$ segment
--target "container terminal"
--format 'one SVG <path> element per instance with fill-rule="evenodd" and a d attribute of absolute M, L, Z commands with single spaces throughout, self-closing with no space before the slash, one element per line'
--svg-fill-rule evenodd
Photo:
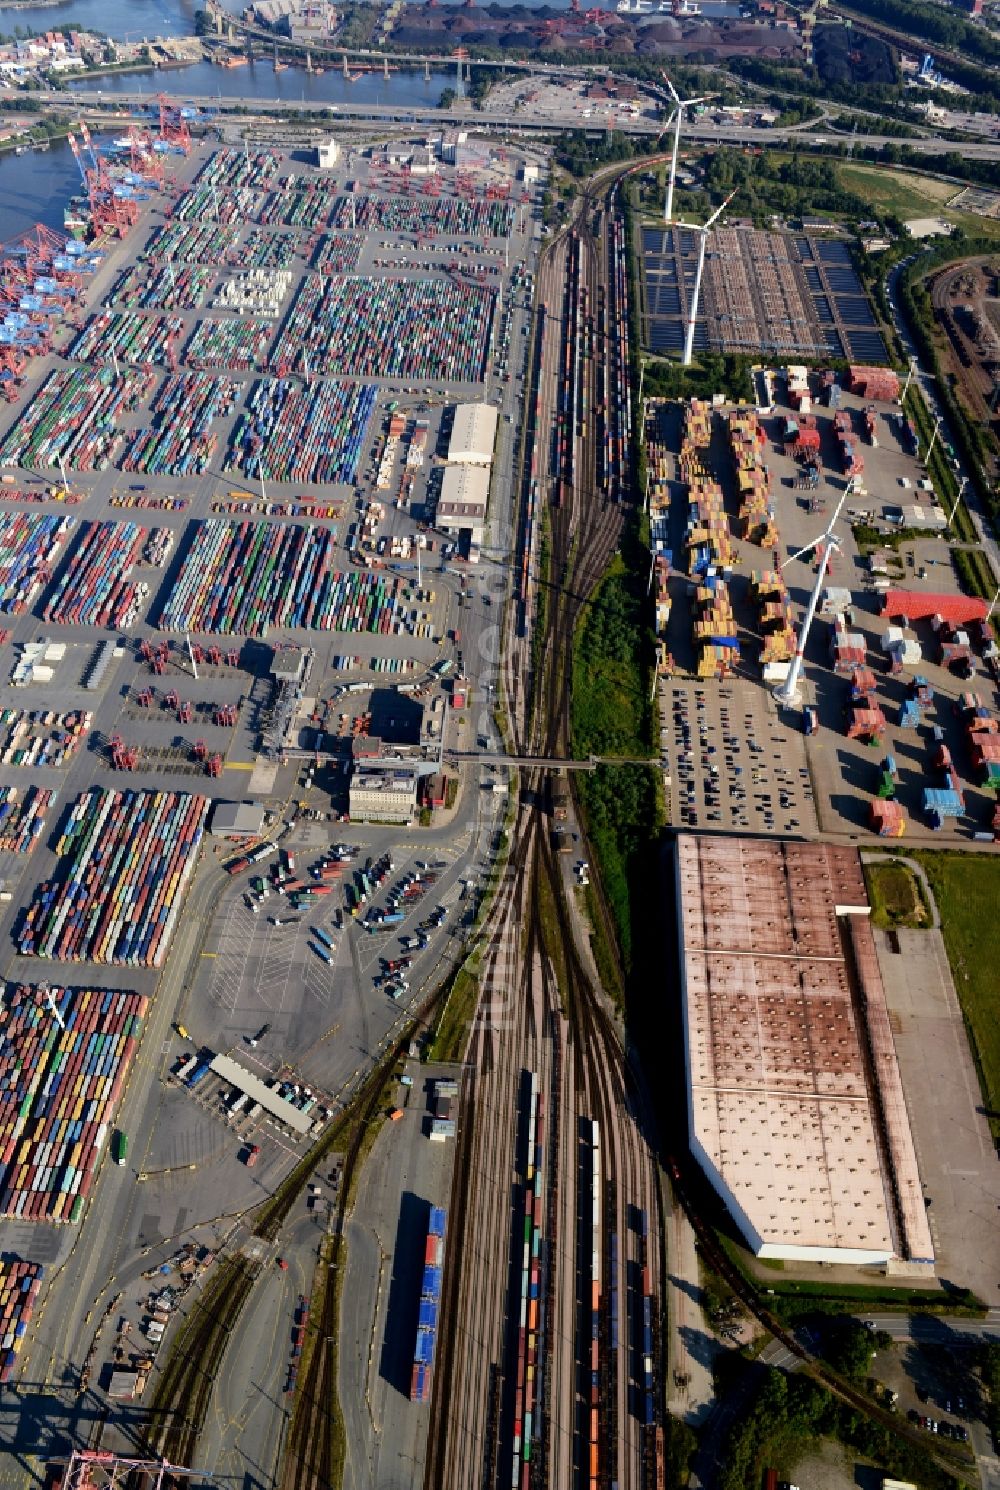
<path fill-rule="evenodd" d="M 856 843 L 881 836 L 994 840 L 995 653 L 984 608 L 961 595 L 946 561 L 948 524 L 842 254 L 814 223 L 763 287 L 806 308 L 806 335 L 755 371 L 753 404 L 631 401 L 627 247 L 615 182 L 542 252 L 546 148 L 328 143 L 316 158 L 265 142 L 214 146 L 191 141 L 183 111 L 163 102 L 157 128 L 73 140 L 82 182 L 63 236 L 36 229 L 6 248 L 0 461 L 1 930 L 9 940 L 0 1053 L 8 1073 L 0 1220 L 5 1381 L 56 1381 L 22 1481 L 39 1480 L 55 1443 L 86 1439 L 98 1452 L 129 1453 L 157 1410 L 154 1450 L 172 1464 L 254 1463 L 265 1477 L 303 1485 L 326 1430 L 314 1402 L 377 1403 L 387 1441 L 351 1415 L 353 1453 L 405 1457 L 442 1485 L 466 1486 L 490 1446 L 503 1482 L 662 1483 L 666 1416 L 692 1364 L 680 1333 L 668 1331 L 655 1159 L 627 1104 L 628 1068 L 566 906 L 589 885 L 588 862 L 559 856 L 582 826 L 555 765 L 570 758 L 565 696 L 551 680 L 544 727 L 524 711 L 534 626 L 559 656 L 616 545 L 631 501 L 632 418 L 647 450 L 663 786 L 675 842 L 692 1155 L 758 1257 L 934 1275 L 960 1244 L 946 1219 L 929 1227 L 921 1193 L 942 1159 L 909 1095 L 913 1053 L 899 1040 L 900 986 L 869 923 Z M 484 1006 L 463 1065 L 427 1065 L 406 1031 L 464 954 L 492 859 L 507 832 L 551 888 L 574 1002 L 560 1002 L 538 906 L 517 876 L 498 891 L 480 981 Z M 323 1142 L 378 1060 L 392 1054 L 391 1095 L 357 1202 L 342 1302 L 314 1260 L 335 1257 L 356 1154 Z M 709 275 L 702 346 L 754 317 L 745 263 L 758 241 L 731 233 Z M 683 283 L 690 242 L 646 237 L 645 316 L 673 346 L 670 276 Z M 200 1304 L 218 1298 L 229 1333 L 211 1418 L 196 1414 L 198 1361 L 217 1348 Z M 539 605 L 542 531 L 575 580 Z M 773 360 L 818 349 L 857 358 L 840 374 Z M 772 692 L 797 682 L 801 616 L 816 592 L 800 692 L 786 704 Z M 294 1185 L 287 1227 L 258 1219 Z M 558 1266 L 558 1236 L 572 1236 L 572 1268 Z M 506 707 L 509 755 L 497 731 L 494 699 Z M 527 789 L 509 794 L 513 760 L 523 762 Z M 250 1382 L 244 1365 L 263 1358 L 267 1382 Z M 773 915 L 745 887 L 768 883 Z M 770 1211 L 779 1182 L 795 1206 Z M 335 1377 L 329 1339 L 347 1340 Z M 840 293 L 831 330 L 820 300 Z"/>

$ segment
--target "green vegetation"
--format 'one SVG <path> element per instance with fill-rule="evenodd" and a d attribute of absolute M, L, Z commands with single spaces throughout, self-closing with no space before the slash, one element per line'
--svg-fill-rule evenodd
<path fill-rule="evenodd" d="M 984 1101 L 994 1137 L 1000 1137 L 1000 992 L 995 971 L 1000 964 L 1000 918 L 996 915 L 1000 899 L 1000 860 L 982 855 L 927 851 L 912 854 L 924 867 L 940 916 L 944 940 L 973 1055 L 978 1070 Z"/>
<path fill-rule="evenodd" d="M 986 1409 L 986 1421 L 995 1445 L 1000 1439 L 1000 1342 L 989 1341 L 981 1345 L 979 1353 L 979 1367 L 987 1400 Z"/>
<path fill-rule="evenodd" d="M 590 176 L 601 166 L 634 159 L 649 153 L 649 140 L 642 136 L 632 136 L 619 131 L 599 131 L 599 138 L 581 129 L 557 137 L 554 143 L 554 158 L 557 164 L 577 179 Z"/>
<path fill-rule="evenodd" d="M 694 1432 L 685 1422 L 668 1415 L 665 1426 L 666 1472 L 666 1483 L 673 1490 L 684 1490 L 689 1483 L 690 1469 L 698 1441 Z"/>
<path fill-rule="evenodd" d="M 478 958 L 458 968 L 452 978 L 451 984 L 442 1006 L 441 1013 L 432 1038 L 427 1047 L 426 1059 L 437 1062 L 448 1062 L 460 1060 L 465 1046 L 478 992 Z"/>
<path fill-rule="evenodd" d="M 982 1317 L 986 1308 L 970 1290 L 952 1287 L 919 1289 L 860 1284 L 837 1284 L 800 1281 L 769 1274 L 765 1286 L 748 1266 L 748 1253 L 725 1232 L 716 1231 L 716 1239 L 747 1284 L 759 1293 L 766 1293 L 766 1308 L 783 1323 L 792 1323 L 807 1316 L 819 1314 L 836 1315 L 848 1314 L 861 1308 L 872 1310 L 947 1314 L 962 1317 Z"/>
<path fill-rule="evenodd" d="M 645 557 L 637 541 L 626 534 L 621 553 L 615 557 L 584 612 L 575 637 L 572 692 L 572 750 L 579 759 L 592 754 L 639 757 L 652 755 L 655 723 L 649 684 L 654 657 L 653 640 L 645 615 Z M 576 783 L 592 846 L 600 861 L 604 891 L 616 923 L 623 965 L 628 970 L 632 949 L 632 895 L 641 856 L 663 823 L 663 806 L 654 768 L 641 766 L 599 767 Z"/>
<path fill-rule="evenodd" d="M 611 945 L 604 929 L 604 920 L 596 891 L 592 882 L 585 887 L 583 893 L 591 928 L 590 946 L 601 985 L 619 1006 L 623 1003 L 624 993 L 615 947 Z"/>
<path fill-rule="evenodd" d="M 313 1352 L 324 1344 L 332 1353 L 331 1372 L 333 1380 L 337 1380 L 337 1355 L 339 1340 L 339 1330 L 324 1342 L 320 1339 L 317 1322 L 323 1318 L 326 1291 L 331 1288 L 334 1294 L 333 1317 L 339 1324 L 342 1287 L 347 1264 L 346 1236 L 341 1235 L 338 1246 L 337 1239 L 327 1235 L 321 1241 L 310 1294 L 310 1318 L 313 1323 L 307 1330 L 299 1363 L 299 1375 L 305 1380 Z M 331 1457 L 329 1483 L 334 1486 L 342 1486 L 346 1451 L 346 1434 L 338 1390 L 334 1391 L 327 1400 Z M 303 1403 L 302 1393 L 296 1393 L 293 1405 L 293 1422 L 295 1412 L 315 1410 L 313 1404 Z"/>
<path fill-rule="evenodd" d="M 863 866 L 868 894 L 872 907 L 872 924 L 886 929 L 899 927 L 924 928 L 930 924 L 930 913 L 921 881 L 906 864 L 900 861 L 888 862 L 865 862 Z"/>
<path fill-rule="evenodd" d="M 959 491 L 959 484 L 942 440 L 934 438 L 934 423 L 924 397 L 915 387 L 911 387 L 906 400 L 905 409 L 912 419 L 918 432 L 920 449 L 924 456 L 930 449 L 930 458 L 927 462 L 927 469 L 938 499 L 949 515 L 955 507 L 952 531 L 962 542 L 976 542 L 976 531 L 963 499 L 955 506 Z"/>
<path fill-rule="evenodd" d="M 751 402 L 753 398 L 750 365 L 759 359 L 729 354 L 725 355 L 703 352 L 692 366 L 684 367 L 678 362 L 665 359 L 644 358 L 643 396 L 677 399 L 709 398 L 720 392 L 733 402 Z"/>
<path fill-rule="evenodd" d="M 761 224 L 769 223 L 774 214 L 866 218 L 872 212 L 866 196 L 848 191 L 839 177 L 837 162 L 828 158 L 768 151 L 753 156 L 732 148 L 715 151 L 708 159 L 704 183 L 714 197 L 724 196 L 736 188 L 740 194 L 734 205 L 742 215 L 749 213 Z"/>
<path fill-rule="evenodd" d="M 547 504 L 542 509 L 539 527 L 537 568 L 538 580 L 536 591 L 535 612 L 532 624 L 531 651 L 531 665 L 532 679 L 536 681 L 533 697 L 539 692 L 537 685 L 544 659 L 544 638 L 546 634 L 549 594 L 548 588 L 552 557 L 551 536 L 551 521 Z"/>
<path fill-rule="evenodd" d="M 860 1385 L 867 1378 L 876 1352 L 891 1349 L 892 1339 L 886 1332 L 873 1332 L 857 1319 L 841 1316 L 827 1321 L 821 1335 L 821 1353 L 824 1360 L 837 1372 L 855 1385 Z"/>
<path fill-rule="evenodd" d="M 937 529 L 922 529 L 903 527 L 886 532 L 864 521 L 851 524 L 851 530 L 860 553 L 866 555 L 874 550 L 889 549 L 896 553 L 902 547 L 925 538 L 938 539 L 940 535 Z"/>
<path fill-rule="evenodd" d="M 940 182 L 923 174 L 895 169 L 886 169 L 852 161 L 837 164 L 834 168 L 838 179 L 846 190 L 868 202 L 869 213 L 890 214 L 901 219 L 921 215 L 950 215 L 944 212 L 944 204 L 956 194 L 955 182 Z"/>
<path fill-rule="evenodd" d="M 960 586 L 964 593 L 984 599 L 990 600 L 995 592 L 996 586 L 988 557 L 980 548 L 969 550 L 951 549 L 951 557 Z"/>
<path fill-rule="evenodd" d="M 917 38 L 973 60 L 965 63 L 956 56 L 948 58 L 945 69 L 951 79 L 977 94 L 983 93 L 1000 101 L 1000 39 L 986 26 L 976 25 L 954 10 L 918 0 L 850 0 L 849 4 L 841 0 L 839 8 L 857 13 L 913 39 Z"/>
<path fill-rule="evenodd" d="M 957 1490 L 958 1480 L 940 1467 L 925 1450 L 837 1399 L 825 1386 L 801 1373 L 788 1375 L 774 1368 L 753 1368 L 764 1373 L 750 1407 L 741 1411 L 726 1438 L 721 1457 L 723 1467 L 719 1482 L 721 1490 L 744 1490 L 761 1483 L 764 1468 L 773 1463 L 794 1466 L 796 1457 L 821 1438 L 833 1438 L 871 1459 L 893 1477 L 917 1482 L 927 1490 Z"/>
<path fill-rule="evenodd" d="M 945 376 L 939 357 L 933 331 L 936 319 L 926 281 L 928 276 L 947 263 L 991 252 L 995 245 L 988 239 L 967 239 L 962 234 L 959 241 L 952 240 L 917 256 L 914 261 L 900 276 L 899 285 L 901 305 L 927 370 L 935 377 L 940 398 L 953 432 L 958 451 L 976 489 L 983 506 L 995 525 L 1000 517 L 1000 493 L 987 473 L 997 458 L 996 443 L 988 427 L 969 414 L 957 393 L 953 378 Z"/>

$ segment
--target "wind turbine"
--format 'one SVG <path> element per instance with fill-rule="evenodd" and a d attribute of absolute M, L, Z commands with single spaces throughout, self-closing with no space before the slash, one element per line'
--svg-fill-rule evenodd
<path fill-rule="evenodd" d="M 687 367 L 692 361 L 694 335 L 706 252 L 707 239 L 712 226 L 736 195 L 735 189 L 712 214 L 704 225 L 697 225 L 679 221 L 675 224 L 699 235 L 698 257 L 694 285 L 691 300 L 682 363 Z"/>
<path fill-rule="evenodd" d="M 798 645 L 786 679 L 775 691 L 774 697 L 781 705 L 796 706 L 799 700 L 799 682 L 803 664 L 806 645 L 833 550 L 840 551 L 840 544 L 833 532 L 845 502 L 854 488 L 854 479 L 850 478 L 824 532 L 790 557 L 784 563 L 789 563 L 801 558 L 821 544 L 824 548 L 816 579 L 799 635 Z"/>
<path fill-rule="evenodd" d="M 661 73 L 675 104 L 675 109 L 672 117 L 674 125 L 674 134 L 671 163 L 668 179 L 664 221 L 669 224 L 672 220 L 673 203 L 681 126 L 684 109 L 706 101 L 706 96 L 681 100 L 673 85 L 665 73 Z"/>

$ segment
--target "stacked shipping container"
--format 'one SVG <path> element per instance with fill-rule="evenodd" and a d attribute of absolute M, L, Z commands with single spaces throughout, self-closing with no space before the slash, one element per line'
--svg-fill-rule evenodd
<path fill-rule="evenodd" d="M 140 1037 L 149 999 L 132 992 L 8 985 L 0 1009 L 0 1214 L 27 1220 L 78 1221 Z"/>
<path fill-rule="evenodd" d="M 132 792 L 93 788 L 78 799 L 57 847 L 59 859 L 54 880 L 40 884 L 17 938 L 21 955 L 156 967 L 161 966 L 200 847 L 209 803 L 204 797 L 175 792 Z"/>
<path fill-rule="evenodd" d="M 25 1261 L 0 1259 L 0 1384 L 5 1384 L 11 1379 L 28 1325 L 32 1317 L 44 1270 L 41 1265 Z"/>
<path fill-rule="evenodd" d="M 438 1315 L 440 1304 L 446 1221 L 446 1210 L 433 1206 L 430 1213 L 420 1294 L 418 1324 L 411 1379 L 410 1401 L 422 1401 L 429 1400 Z"/>

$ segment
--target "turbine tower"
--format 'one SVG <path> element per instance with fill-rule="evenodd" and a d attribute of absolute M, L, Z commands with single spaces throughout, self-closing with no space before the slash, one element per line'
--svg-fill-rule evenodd
<path fill-rule="evenodd" d="M 684 366 L 690 365 L 692 359 L 695 328 L 705 259 L 707 239 L 711 228 L 736 194 L 735 189 L 712 214 L 704 225 L 697 225 L 684 222 L 676 222 L 677 227 L 684 228 L 699 235 L 698 257 L 694 285 L 690 303 L 689 314 L 682 361 Z"/>
<path fill-rule="evenodd" d="M 804 660 L 805 649 L 833 549 L 840 550 L 840 545 L 833 531 L 845 503 L 854 488 L 854 479 L 850 478 L 824 532 L 800 550 L 788 557 L 787 563 L 801 558 L 822 543 L 824 550 L 813 589 L 801 627 L 796 651 L 785 682 L 776 689 L 774 696 L 778 703 L 787 706 L 796 706 L 799 701 L 799 683 Z"/>
<path fill-rule="evenodd" d="M 684 109 L 706 101 L 706 96 L 682 100 L 679 97 L 673 85 L 665 73 L 661 73 L 676 107 L 673 116 L 674 130 L 671 163 L 668 179 L 664 221 L 669 224 L 672 220 L 673 205 L 681 126 Z"/>

